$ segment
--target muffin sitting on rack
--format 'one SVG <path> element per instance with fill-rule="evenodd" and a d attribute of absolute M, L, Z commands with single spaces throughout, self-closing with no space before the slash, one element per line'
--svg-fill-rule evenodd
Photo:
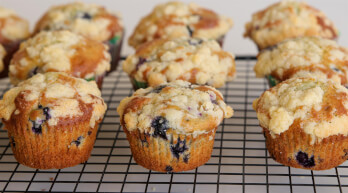
<path fill-rule="evenodd" d="M 245 27 L 246 29 L 244 36 L 252 39 L 260 50 L 274 45 L 286 39 L 304 36 L 318 36 L 329 39 L 334 39 L 338 37 L 338 32 L 333 23 L 326 17 L 324 13 L 310 6 L 303 2 L 293 1 L 282 1 L 270 6 L 263 10 L 253 14 L 252 21 L 247 23 Z"/>
<path fill-rule="evenodd" d="M 86 161 L 90 154 L 94 144 L 99 123 L 102 119 L 106 110 L 106 106 L 94 81 L 90 82 L 69 76 L 65 73 L 51 72 L 43 74 L 38 74 L 7 91 L 0 102 L 0 116 L 8 133 L 13 153 L 18 162 L 29 167 L 40 169 L 50 169 L 55 168 L 59 169 L 73 166 Z"/>
<path fill-rule="evenodd" d="M 212 39 L 217 40 L 222 47 L 224 36 L 232 26 L 233 24 L 232 20 L 224 16 L 221 16 L 210 10 L 201 7 L 193 3 L 187 4 L 180 2 L 169 2 L 167 3 L 161 4 L 155 7 L 153 11 L 139 22 L 128 42 L 130 46 L 136 48 L 142 44 L 155 39 L 160 38 L 194 37 Z"/>
<path fill-rule="evenodd" d="M 122 43 L 124 32 L 123 26 L 121 20 L 119 16 L 106 10 L 104 7 L 93 4 L 87 4 L 80 2 L 76 2 L 63 5 L 50 8 L 38 22 L 35 27 L 34 34 L 38 33 L 41 31 L 66 30 L 69 30 L 73 32 L 84 36 L 90 39 L 108 44 L 110 50 L 109 51 L 111 55 L 112 59 L 111 71 L 115 70 L 117 66 L 120 55 Z"/>
<path fill-rule="evenodd" d="M 301 37 L 303 38 L 290 39 L 276 45 L 269 49 L 265 49 L 258 55 L 256 64 L 254 68 L 257 77 L 265 77 L 269 80 L 270 86 L 273 86 L 280 82 L 293 77 L 314 77 L 330 79 L 347 87 L 348 85 L 348 49 L 340 46 L 334 41 L 317 37 Z"/>
<path fill-rule="evenodd" d="M 228 118 L 232 116 L 233 112 L 232 108 L 226 105 L 223 100 L 221 93 L 212 87 L 208 86 L 193 85 L 188 82 L 178 80 L 173 82 L 161 85 L 157 87 L 137 90 L 133 95 L 122 100 L 117 110 L 120 116 L 120 121 L 127 136 L 135 161 L 140 165 L 148 169 L 164 172 L 176 172 L 194 169 L 208 161 L 211 155 L 213 147 L 215 133 L 218 126 L 224 118 Z"/>
<path fill-rule="evenodd" d="M 100 88 L 102 87 L 103 78 L 105 73 L 110 69 L 110 57 L 107 46 L 101 43 L 84 37 L 69 31 L 53 31 L 49 32 L 42 32 L 22 43 L 18 52 L 16 53 L 11 61 L 9 76 L 12 84 L 16 85 L 20 82 L 27 79 L 36 74 L 54 71 L 59 72 L 65 72 L 76 77 L 88 80 L 95 80 Z"/>
<path fill-rule="evenodd" d="M 0 78 L 8 77 L 8 66 L 12 57 L 13 53 L 17 50 L 21 41 L 29 37 L 30 34 L 29 29 L 29 25 L 28 21 L 18 16 L 14 11 L 1 7 L 0 8 L 0 51 L 1 63 L 3 63 L 0 68 Z M 5 52 L 1 49 L 4 48 Z"/>
<path fill-rule="evenodd" d="M 292 78 L 281 83 L 263 93 L 260 98 L 254 101 L 253 106 L 256 112 L 265 136 L 267 148 L 270 154 L 276 161 L 288 166 L 305 169 L 316 170 L 326 170 L 337 166 L 347 160 L 348 156 L 348 104 L 348 89 L 336 83 L 324 79 L 304 78 Z"/>
<path fill-rule="evenodd" d="M 147 43 L 139 47 L 134 55 L 129 55 L 123 64 L 124 71 L 128 73 L 135 89 L 141 88 L 145 88 L 148 86 L 156 86 L 165 82 L 170 82 L 179 79 L 188 81 L 195 84 L 205 84 L 217 87 L 222 87 L 226 81 L 231 81 L 235 76 L 235 67 L 234 56 L 229 53 L 222 50 L 218 43 L 214 40 L 210 40 L 195 38 L 177 38 L 175 39 L 157 39 Z"/>

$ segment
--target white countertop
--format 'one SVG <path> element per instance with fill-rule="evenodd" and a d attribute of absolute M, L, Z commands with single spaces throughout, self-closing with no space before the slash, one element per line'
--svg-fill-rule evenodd
<path fill-rule="evenodd" d="M 251 15 L 258 10 L 262 9 L 277 1 L 275 0 L 230 0 L 226 1 L 218 0 L 197 0 L 184 2 L 195 2 L 202 6 L 213 10 L 218 13 L 231 17 L 235 24 L 226 37 L 224 45 L 224 49 L 235 54 L 257 54 L 257 49 L 251 40 L 243 38 L 244 28 L 245 23 L 251 19 Z M 132 32 L 135 26 L 142 17 L 150 12 L 156 4 L 163 2 L 165 1 L 161 0 L 94 0 L 86 0 L 83 2 L 91 2 L 106 6 L 108 9 L 122 13 L 124 23 L 126 30 L 126 38 L 128 39 L 129 34 Z M 333 20 L 340 32 L 339 44 L 348 48 L 348 27 L 347 23 L 348 13 L 348 0 L 306 0 L 309 4 L 321 10 L 332 20 Z M 0 6 L 1 6 L 13 9 L 23 17 L 28 19 L 32 27 L 42 14 L 51 6 L 68 2 L 72 2 L 72 0 L 61 0 L 59 1 L 53 0 L 0 0 Z M 128 46 L 126 41 L 124 41 L 123 54 L 128 54 L 133 52 L 133 49 Z"/>

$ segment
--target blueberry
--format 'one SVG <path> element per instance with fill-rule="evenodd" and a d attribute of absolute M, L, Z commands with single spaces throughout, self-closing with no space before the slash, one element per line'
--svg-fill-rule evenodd
<path fill-rule="evenodd" d="M 88 135 L 89 137 L 92 133 L 92 131 L 88 131 Z"/>
<path fill-rule="evenodd" d="M 72 141 L 71 145 L 72 144 L 74 144 L 78 147 L 80 145 L 83 138 L 83 136 L 81 136 L 76 139 L 78 140 Z"/>
<path fill-rule="evenodd" d="M 193 31 L 188 24 L 186 27 L 189 33 L 189 36 L 192 37 L 193 33 Z"/>
<path fill-rule="evenodd" d="M 29 77 L 31 77 L 37 74 L 38 72 L 38 67 L 36 67 L 32 69 L 29 73 Z"/>
<path fill-rule="evenodd" d="M 156 137 L 158 136 L 166 140 L 167 140 L 166 132 L 169 128 L 168 124 L 168 120 L 165 118 L 161 116 L 158 116 L 154 118 L 151 124 L 151 127 L 155 129 L 154 133 L 152 134 Z"/>
<path fill-rule="evenodd" d="M 11 136 L 10 141 L 12 145 L 13 148 L 15 148 L 16 144 L 13 136 Z"/>
<path fill-rule="evenodd" d="M 166 87 L 166 85 L 160 85 L 162 86 L 158 86 L 154 88 L 151 92 L 152 93 L 160 93 L 162 89 Z"/>
<path fill-rule="evenodd" d="M 341 70 L 335 67 L 331 67 L 332 70 L 336 72 L 343 72 Z"/>
<path fill-rule="evenodd" d="M 170 172 L 174 169 L 172 167 L 168 165 L 169 166 L 166 166 L 165 170 L 168 172 Z"/>
<path fill-rule="evenodd" d="M 299 151 L 296 156 L 296 159 L 299 164 L 307 168 L 309 168 L 315 166 L 314 156 L 313 155 L 309 158 L 307 153 L 300 151 Z"/>
<path fill-rule="evenodd" d="M 189 154 L 185 154 L 187 155 L 184 155 L 183 160 L 185 163 L 188 163 L 189 158 Z"/>
<path fill-rule="evenodd" d="M 89 20 L 93 17 L 88 13 L 84 12 L 82 15 L 82 18 L 85 19 Z"/>
<path fill-rule="evenodd" d="M 32 131 L 36 134 L 42 134 L 42 125 L 44 121 L 45 120 L 38 119 L 34 121 L 30 120 L 31 121 L 33 126 L 32 127 Z"/>
<path fill-rule="evenodd" d="M 211 102 L 214 104 L 218 105 L 218 103 L 216 99 L 216 96 L 211 94 L 209 94 Z"/>
<path fill-rule="evenodd" d="M 50 109 L 48 107 L 44 107 L 43 110 L 43 115 L 44 113 L 46 120 L 45 118 L 46 121 L 50 119 L 51 117 L 50 113 Z"/>
<path fill-rule="evenodd" d="M 189 39 L 188 42 L 189 44 L 194 46 L 197 45 L 201 44 L 203 41 L 202 39 Z"/>
<path fill-rule="evenodd" d="M 173 156 L 177 158 L 178 160 L 180 156 L 180 154 L 183 154 L 187 149 L 188 151 L 188 147 L 186 145 L 186 140 L 185 138 L 182 142 L 179 136 L 177 142 L 175 145 L 171 145 L 171 149 Z"/>
<path fill-rule="evenodd" d="M 147 63 L 147 59 L 145 58 L 139 57 L 138 62 L 136 65 L 136 70 L 138 70 L 142 64 L 143 65 L 146 61 Z"/>

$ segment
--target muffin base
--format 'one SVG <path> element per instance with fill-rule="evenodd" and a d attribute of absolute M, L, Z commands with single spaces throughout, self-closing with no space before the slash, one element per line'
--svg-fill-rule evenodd
<path fill-rule="evenodd" d="M 187 135 L 172 133 L 167 140 L 159 137 L 155 137 L 146 133 L 142 133 L 138 130 L 130 132 L 123 127 L 130 145 L 130 147 L 136 163 L 148 169 L 163 172 L 177 172 L 191 170 L 196 168 L 206 163 L 210 159 L 213 148 L 215 134 L 217 127 L 208 133 L 199 135 L 194 137 L 192 134 Z M 175 150 L 182 150 L 180 151 L 174 151 L 175 147 L 179 148 Z M 179 144 L 186 144 L 183 146 L 177 145 Z M 187 150 L 182 151 L 183 149 Z"/>
<path fill-rule="evenodd" d="M 124 31 L 123 31 L 122 35 L 115 43 L 115 40 L 114 39 L 108 40 L 110 41 L 105 42 L 109 47 L 109 52 L 111 56 L 111 65 L 110 70 L 111 71 L 107 72 L 107 75 L 112 72 L 116 70 L 118 65 L 121 53 L 124 36 Z"/>
<path fill-rule="evenodd" d="M 74 166 L 87 161 L 93 148 L 99 123 L 100 121 L 96 123 L 94 128 L 90 128 L 89 121 L 67 124 L 63 126 L 49 126 L 47 127 L 43 125 L 41 134 L 36 134 L 27 126 L 30 124 L 18 122 L 16 123 L 11 122 L 5 123 L 6 128 L 9 136 L 13 153 L 16 159 L 19 163 L 32 168 L 41 169 L 60 169 Z M 83 135 L 83 139 L 77 139 Z M 79 145 L 77 145 L 77 141 L 79 141 Z"/>
<path fill-rule="evenodd" d="M 3 61 L 4 65 L 4 67 L 3 71 L 0 72 L 0 78 L 4 78 L 8 77 L 10 61 L 11 61 L 13 55 L 19 48 L 21 41 L 18 41 L 10 43 L 6 44 L 3 44 L 4 47 L 6 51 L 6 54 Z"/>
<path fill-rule="evenodd" d="M 297 168 L 312 170 L 325 170 L 330 169 L 339 165 L 346 161 L 348 157 L 348 137 L 341 135 L 336 135 L 325 138 L 322 141 L 311 144 L 311 136 L 303 132 L 300 127 L 293 127 L 277 136 L 274 139 L 271 135 L 268 129 L 263 128 L 263 132 L 265 136 L 266 140 L 266 145 L 271 157 L 276 161 L 284 165 L 292 167 Z"/>

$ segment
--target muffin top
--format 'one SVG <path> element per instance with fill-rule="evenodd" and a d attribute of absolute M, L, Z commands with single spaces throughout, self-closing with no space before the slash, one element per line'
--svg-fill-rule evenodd
<path fill-rule="evenodd" d="M 285 80 L 294 77 L 308 77 L 306 76 L 314 77 L 327 78 L 347 86 L 348 82 L 348 49 L 341 47 L 334 41 L 317 37 L 303 37 L 301 38 L 291 39 L 280 43 L 268 49 L 263 50 L 259 55 L 257 62 L 254 68 L 257 77 L 262 77 L 267 75 L 271 75 L 280 80 Z"/>
<path fill-rule="evenodd" d="M 47 31 L 56 30 L 63 30 L 61 29 L 69 30 L 97 41 L 106 41 L 111 39 L 116 36 L 122 36 L 123 31 L 123 27 L 120 18 L 115 14 L 111 13 L 104 8 L 98 5 L 92 4 L 87 4 L 80 2 L 75 2 L 67 4 L 50 8 L 38 22 L 35 27 L 34 33 L 37 33 L 43 30 Z"/>
<path fill-rule="evenodd" d="M 91 79 L 103 74 L 110 69 L 110 62 L 111 58 L 106 45 L 100 42 L 89 39 L 77 34 L 75 34 L 69 31 L 52 31 L 48 32 L 44 31 L 33 37 L 22 43 L 21 42 L 20 48 L 14 55 L 9 68 L 10 72 L 9 74 L 11 82 L 15 85 L 24 80 L 38 73 L 50 72 L 51 71 L 65 72 L 79 78 Z"/>
<path fill-rule="evenodd" d="M 41 124 L 46 124 L 46 126 L 56 126 L 68 129 L 70 124 L 77 122 L 83 122 L 88 121 L 92 129 L 94 127 L 96 122 L 102 119 L 106 110 L 106 105 L 101 97 L 101 94 L 95 82 L 88 82 L 82 79 L 72 77 L 64 73 L 58 72 L 50 72 L 43 74 L 38 74 L 27 80 L 21 83 L 17 86 L 7 91 L 0 102 L 0 118 L 2 118 L 4 122 L 9 121 L 13 121 L 30 124 L 28 127 L 32 129 L 34 133 L 39 134 L 41 133 Z"/>
<path fill-rule="evenodd" d="M 0 72 L 2 72 L 4 68 L 4 60 L 6 53 L 6 51 L 2 45 L 0 43 Z"/>
<path fill-rule="evenodd" d="M 244 36 L 253 39 L 260 49 L 266 48 L 284 40 L 285 39 L 303 36 L 318 36 L 330 39 L 334 39 L 338 36 L 338 32 L 332 22 L 328 19 L 324 13 L 314 8 L 303 2 L 293 1 L 282 1 L 268 7 L 252 15 L 252 21 L 246 24 L 246 31 Z"/>
<path fill-rule="evenodd" d="M 187 4 L 180 2 L 169 2 L 156 6 L 152 12 L 141 20 L 133 33 L 129 39 L 129 45 L 135 48 L 144 43 L 159 38 L 191 37 L 196 37 L 212 39 L 217 39 L 226 34 L 228 30 L 232 27 L 233 23 L 231 19 L 217 14 L 211 10 L 205 9 L 193 3 Z"/>
<path fill-rule="evenodd" d="M 12 10 L 1 7 L 0 8 L 0 44 L 7 44 L 12 42 L 21 40 L 27 38 L 30 34 L 29 29 L 29 25 L 28 21 L 20 17 Z"/>
<path fill-rule="evenodd" d="M 294 128 L 300 128 L 305 133 L 310 135 L 312 140 L 312 144 L 325 138 L 334 135 L 340 135 L 338 134 L 348 135 L 348 89 L 335 82 L 306 77 L 307 78 L 295 78 L 289 79 L 264 92 L 260 97 L 253 102 L 253 107 L 257 113 L 258 118 L 261 126 L 268 129 L 273 138 L 274 137 Z"/>
<path fill-rule="evenodd" d="M 171 132 L 175 132 L 179 134 L 191 134 L 196 135 L 209 132 L 216 128 L 224 118 L 228 118 L 232 116 L 233 112 L 232 108 L 226 105 L 223 100 L 221 93 L 212 87 L 208 86 L 192 85 L 191 83 L 179 80 L 170 83 L 164 84 L 154 88 L 152 87 L 137 90 L 133 95 L 122 100 L 117 110 L 121 118 L 121 122 L 126 129 L 131 132 L 137 129 L 143 132 L 167 139 L 166 133 Z"/>
<path fill-rule="evenodd" d="M 222 50 L 218 43 L 214 40 L 210 40 L 194 38 L 179 38 L 171 40 L 165 39 L 157 39 L 144 44 L 138 48 L 135 54 L 129 56 L 123 64 L 123 70 L 139 82 L 147 82 L 149 86 L 155 86 L 167 81 L 170 82 L 179 79 L 188 81 L 192 83 L 201 84 L 207 84 L 215 87 L 219 87 L 223 86 L 226 80 L 232 80 L 235 75 L 235 68 L 234 57 L 230 54 Z"/>

